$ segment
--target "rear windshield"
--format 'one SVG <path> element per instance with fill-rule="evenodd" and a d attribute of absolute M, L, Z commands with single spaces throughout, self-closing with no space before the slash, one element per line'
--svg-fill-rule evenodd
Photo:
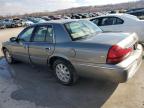
<path fill-rule="evenodd" d="M 138 20 L 140 19 L 136 16 L 132 15 L 126 15 L 126 17 L 127 17 L 134 20 Z"/>
<path fill-rule="evenodd" d="M 75 21 L 68 23 L 65 24 L 65 26 L 67 30 L 71 36 L 73 40 L 82 39 L 80 38 L 85 38 L 92 35 L 93 34 L 100 32 L 102 32 L 102 30 L 97 26 L 91 22 L 86 20 L 81 20 L 79 21 Z"/>

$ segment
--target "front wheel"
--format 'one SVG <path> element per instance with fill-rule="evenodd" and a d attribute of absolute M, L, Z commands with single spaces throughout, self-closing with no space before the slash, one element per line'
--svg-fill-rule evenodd
<path fill-rule="evenodd" d="M 55 72 L 55 75 L 58 80 L 61 84 L 67 85 L 71 85 L 75 83 L 78 77 L 75 71 L 75 70 L 72 65 L 68 62 L 64 60 L 56 60 L 54 63 L 53 67 Z"/>
<path fill-rule="evenodd" d="M 10 64 L 12 64 L 14 61 L 12 57 L 12 56 L 7 49 L 4 50 L 4 54 L 6 61 Z"/>

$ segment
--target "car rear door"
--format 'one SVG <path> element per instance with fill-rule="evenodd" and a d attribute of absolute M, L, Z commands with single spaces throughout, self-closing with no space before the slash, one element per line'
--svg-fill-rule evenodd
<path fill-rule="evenodd" d="M 17 39 L 17 41 L 12 43 L 11 46 L 13 57 L 21 61 L 28 62 L 29 62 L 29 58 L 28 49 L 31 39 L 34 29 L 34 27 L 29 27 L 25 29 L 24 29 L 19 35 Z"/>
<path fill-rule="evenodd" d="M 47 63 L 47 61 L 50 55 L 53 54 L 55 42 L 54 41 L 54 34 L 52 25 L 40 25 L 36 27 L 32 40 L 32 41 L 29 46 L 29 53 L 31 61 L 33 64 L 37 64 L 46 65 Z"/>

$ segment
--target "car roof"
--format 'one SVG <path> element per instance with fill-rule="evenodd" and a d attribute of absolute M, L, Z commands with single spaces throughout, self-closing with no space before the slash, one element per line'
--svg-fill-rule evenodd
<path fill-rule="evenodd" d="M 79 21 L 81 19 L 63 19 L 61 20 L 53 20 L 42 23 L 35 24 L 33 25 L 37 25 L 50 24 L 63 24 L 75 21 Z M 83 20 L 82 18 L 81 20 Z"/>
<path fill-rule="evenodd" d="M 114 16 L 119 17 L 137 17 L 129 14 L 121 13 L 117 13 L 119 14 L 111 14 L 103 15 L 91 18 L 92 19 L 88 19 L 90 20 L 95 18 L 106 17 Z"/>

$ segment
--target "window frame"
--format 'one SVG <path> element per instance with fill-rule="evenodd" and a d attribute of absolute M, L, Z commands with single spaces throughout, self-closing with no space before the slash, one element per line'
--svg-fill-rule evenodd
<path fill-rule="evenodd" d="M 98 26 L 100 26 L 102 18 L 96 18 L 89 20 Z M 98 20 L 98 24 L 97 24 L 92 21 L 97 20 Z"/>
<path fill-rule="evenodd" d="M 34 31 L 33 34 L 32 39 L 31 37 L 31 42 L 44 43 L 54 43 L 54 29 L 53 25 L 47 24 L 49 25 L 38 25 L 36 26 Z M 46 32 L 44 41 L 34 41 L 35 35 L 36 32 L 39 27 L 46 27 L 47 28 L 47 32 Z M 46 41 L 46 37 L 48 32 L 48 27 L 51 27 L 53 29 L 52 34 L 53 34 L 52 38 L 52 42 L 50 42 Z"/>
<path fill-rule="evenodd" d="M 107 26 L 118 25 L 122 25 L 124 22 L 124 20 L 118 17 L 114 16 L 108 16 L 106 17 L 100 17 L 100 21 L 98 26 Z M 118 18 L 120 20 L 123 22 L 121 24 L 117 24 L 107 25 L 102 25 L 102 20 L 105 18 L 116 18 L 116 22 Z"/>
<path fill-rule="evenodd" d="M 33 36 L 35 30 L 35 26 L 31 26 L 26 28 L 18 35 L 17 39 L 19 43 L 20 41 L 19 42 L 21 35 L 22 35 L 27 31 L 32 28 L 33 28 L 33 30 L 31 34 L 30 39 L 29 41 L 24 41 L 27 42 L 31 42 L 31 40 Z"/>

